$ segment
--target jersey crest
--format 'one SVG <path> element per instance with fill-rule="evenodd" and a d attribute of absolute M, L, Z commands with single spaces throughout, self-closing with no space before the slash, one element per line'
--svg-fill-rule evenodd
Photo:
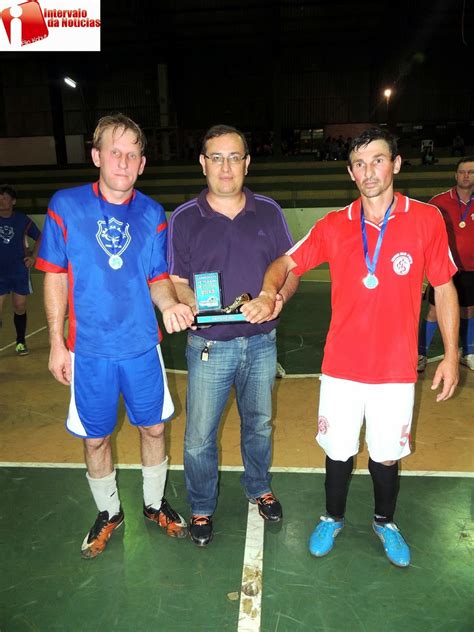
<path fill-rule="evenodd" d="M 4 227 L 0 227 L 0 240 L 5 244 L 9 244 L 10 242 L 14 236 L 14 231 L 13 227 L 9 226 L 2 226 Z"/>
<path fill-rule="evenodd" d="M 391 260 L 393 265 L 393 269 L 396 274 L 402 276 L 407 275 L 413 262 L 411 255 L 405 252 L 400 252 L 393 256 Z"/>
<path fill-rule="evenodd" d="M 125 224 L 113 217 L 107 221 L 103 220 L 98 220 L 98 230 L 96 234 L 97 241 L 104 252 L 110 257 L 114 255 L 119 256 L 126 250 L 130 243 L 131 239 L 129 231 L 129 223 Z"/>

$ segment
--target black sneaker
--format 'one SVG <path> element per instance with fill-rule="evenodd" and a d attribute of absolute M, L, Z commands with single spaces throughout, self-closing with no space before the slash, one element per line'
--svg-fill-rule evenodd
<path fill-rule="evenodd" d="M 143 513 L 146 518 L 154 522 L 165 531 L 167 535 L 171 537 L 184 538 L 187 536 L 187 524 L 183 517 L 170 506 L 163 496 L 160 509 L 156 509 L 152 507 L 148 507 L 144 506 Z"/>
<path fill-rule="evenodd" d="M 280 521 L 283 516 L 281 504 L 271 491 L 256 498 L 249 498 L 249 502 L 253 504 L 257 504 L 260 516 L 264 519 L 269 521 L 276 522 Z"/>
<path fill-rule="evenodd" d="M 193 515 L 190 520 L 189 533 L 192 540 L 197 546 L 203 547 L 209 544 L 213 536 L 213 531 L 212 516 L 202 515 Z"/>
<path fill-rule="evenodd" d="M 96 521 L 86 536 L 82 544 L 81 551 L 81 558 L 88 559 L 94 558 L 104 551 L 113 531 L 123 524 L 124 520 L 124 513 L 120 507 L 119 513 L 109 519 L 108 511 L 99 512 Z"/>

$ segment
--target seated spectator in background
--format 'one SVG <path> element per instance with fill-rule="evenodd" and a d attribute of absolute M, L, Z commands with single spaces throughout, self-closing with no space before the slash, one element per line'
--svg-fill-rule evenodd
<path fill-rule="evenodd" d="M 423 151 L 422 154 L 422 165 L 427 166 L 435 164 L 438 160 L 435 157 L 433 148 L 430 146 L 426 146 Z"/>
<path fill-rule="evenodd" d="M 330 160 L 330 151 L 332 140 L 333 139 L 329 136 L 324 139 L 322 154 L 322 159 L 326 161 L 326 160 Z"/>
<path fill-rule="evenodd" d="M 461 157 L 465 155 L 465 146 L 464 139 L 458 134 L 453 138 L 452 145 L 452 150 L 451 155 L 453 156 L 457 156 Z"/>
<path fill-rule="evenodd" d="M 330 147 L 330 160 L 338 160 L 339 154 L 339 147 L 337 139 L 334 136 L 331 140 Z"/>
<path fill-rule="evenodd" d="M 348 137 L 344 144 L 342 160 L 346 160 L 348 159 L 349 149 L 352 142 L 352 137 Z"/>
<path fill-rule="evenodd" d="M 338 159 L 342 159 L 343 158 L 344 150 L 344 139 L 342 135 L 339 135 L 338 140 L 337 138 L 338 150 Z"/>

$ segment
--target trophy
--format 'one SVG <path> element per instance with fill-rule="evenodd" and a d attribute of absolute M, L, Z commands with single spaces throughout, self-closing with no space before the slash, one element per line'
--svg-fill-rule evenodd
<path fill-rule="evenodd" d="M 219 272 L 208 272 L 203 273 L 194 274 L 194 289 L 198 313 L 195 317 L 195 323 L 198 327 L 219 324 L 241 322 L 247 322 L 245 317 L 240 311 L 240 307 L 251 300 L 250 294 L 244 293 L 236 298 L 229 306 L 223 306 L 221 280 Z"/>

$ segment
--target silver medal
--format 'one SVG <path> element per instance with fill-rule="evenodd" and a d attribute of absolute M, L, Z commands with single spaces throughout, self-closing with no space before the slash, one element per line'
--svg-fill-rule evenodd
<path fill-rule="evenodd" d="M 378 278 L 373 274 L 369 273 L 365 278 L 364 276 L 363 282 L 364 286 L 368 289 L 373 289 L 377 287 L 379 283 Z"/>
<path fill-rule="evenodd" d="M 123 265 L 123 262 L 122 258 L 118 255 L 112 255 L 109 259 L 109 265 L 112 269 L 116 270 L 120 269 Z"/>

